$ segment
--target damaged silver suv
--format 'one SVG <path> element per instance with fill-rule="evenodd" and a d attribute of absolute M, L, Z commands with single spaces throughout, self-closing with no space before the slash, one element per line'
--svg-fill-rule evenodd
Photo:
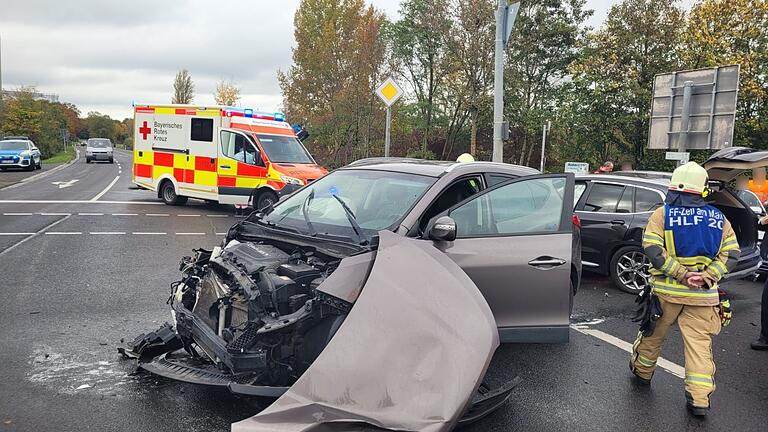
<path fill-rule="evenodd" d="M 242 430 L 270 430 L 268 425 L 277 422 L 316 424 L 319 414 L 324 421 L 355 421 L 398 430 L 421 430 L 425 424 L 440 424 L 439 430 L 479 418 L 506 402 L 515 381 L 493 388 L 480 383 L 499 341 L 553 342 L 567 340 L 570 309 L 580 276 L 578 229 L 572 214 L 574 180 L 572 174 L 542 175 L 529 168 L 505 164 L 432 162 L 404 159 L 362 160 L 333 172 L 232 227 L 222 245 L 211 250 L 199 249 L 181 261 L 182 279 L 172 285 L 169 301 L 174 323 L 139 337 L 121 351 L 146 371 L 187 382 L 226 387 L 237 393 L 280 398 L 266 410 L 241 424 Z"/>

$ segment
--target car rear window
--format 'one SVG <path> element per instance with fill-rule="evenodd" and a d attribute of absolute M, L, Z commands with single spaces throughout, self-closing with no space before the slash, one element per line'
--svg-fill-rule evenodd
<path fill-rule="evenodd" d="M 622 185 L 618 185 L 599 183 L 594 183 L 586 200 L 584 206 L 584 211 L 593 212 L 615 212 L 619 201 L 622 195 L 624 188 Z"/>

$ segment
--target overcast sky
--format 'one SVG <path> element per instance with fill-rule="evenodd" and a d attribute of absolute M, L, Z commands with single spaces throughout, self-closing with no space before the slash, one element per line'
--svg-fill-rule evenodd
<path fill-rule="evenodd" d="M 0 0 L 0 37 L 2 41 L 2 76 L 4 89 L 12 89 L 21 86 L 36 86 L 41 92 L 59 94 L 60 100 L 76 104 L 82 112 L 97 111 L 118 118 L 131 116 L 132 101 L 160 103 L 170 102 L 173 78 L 178 69 L 187 68 L 195 81 L 196 104 L 213 104 L 213 91 L 217 82 L 223 79 L 235 82 L 241 89 L 241 105 L 267 111 L 279 110 L 282 100 L 276 77 L 277 71 L 290 68 L 293 42 L 293 16 L 300 0 L 229 0 L 225 1 L 135 0 L 120 2 L 109 0 Z M 588 6 L 596 11 L 589 24 L 595 27 L 602 22 L 612 2 L 608 0 L 587 0 Z M 385 11 L 390 18 L 396 18 L 400 0 L 373 0 L 373 4 Z"/>

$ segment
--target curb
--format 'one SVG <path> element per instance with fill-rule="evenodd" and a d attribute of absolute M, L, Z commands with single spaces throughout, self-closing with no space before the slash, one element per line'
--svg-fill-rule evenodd
<path fill-rule="evenodd" d="M 78 161 L 80 157 L 80 153 L 79 149 L 75 149 L 76 153 L 76 157 L 70 161 L 62 164 L 53 168 L 48 171 L 42 172 L 23 179 L 16 183 L 0 188 L 0 190 L 6 190 L 21 186 L 25 183 L 30 181 L 40 179 L 59 171 L 72 164 Z"/>

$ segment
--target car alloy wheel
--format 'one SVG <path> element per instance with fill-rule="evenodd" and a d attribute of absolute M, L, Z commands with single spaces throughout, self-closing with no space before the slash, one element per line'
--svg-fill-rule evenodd
<path fill-rule="evenodd" d="M 650 260 L 642 251 L 634 251 L 627 251 L 618 257 L 614 271 L 616 272 L 616 278 L 625 292 L 638 293 L 650 283 Z"/>

